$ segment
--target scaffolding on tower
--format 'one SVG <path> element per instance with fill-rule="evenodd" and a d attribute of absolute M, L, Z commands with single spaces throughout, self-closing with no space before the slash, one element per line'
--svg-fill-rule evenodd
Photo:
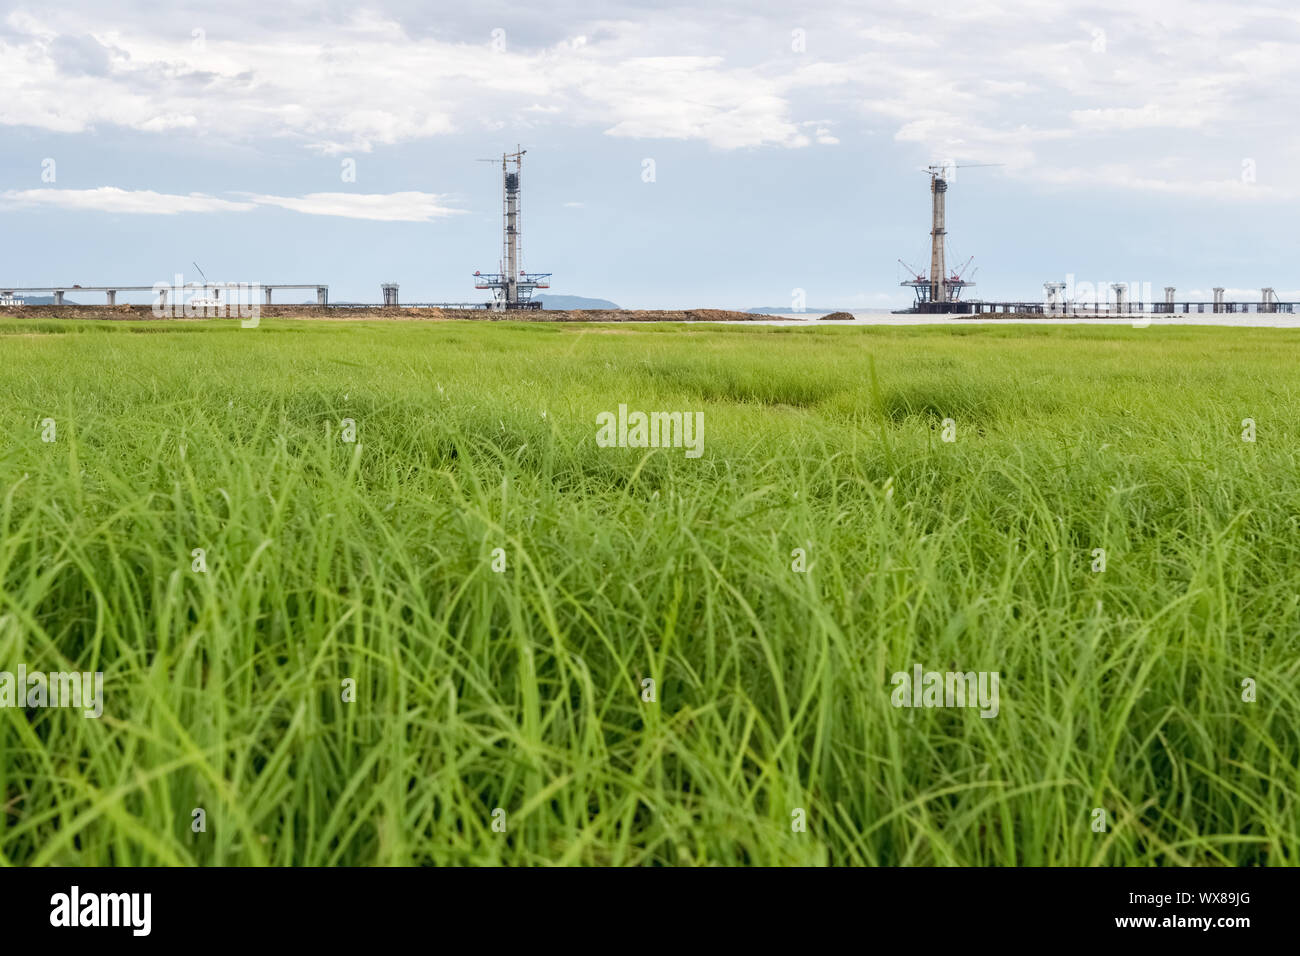
<path fill-rule="evenodd" d="M 526 151 L 518 147 L 514 153 L 504 153 L 501 158 L 503 218 L 502 256 L 497 273 L 474 272 L 475 289 L 491 290 L 494 299 L 487 305 L 495 310 L 518 309 L 541 309 L 542 303 L 531 298 L 535 290 L 549 288 L 550 273 L 526 273 L 522 267 L 522 224 L 521 180 L 522 158 Z M 481 161 L 496 163 L 494 159 Z"/>
<path fill-rule="evenodd" d="M 932 312 L 965 311 L 965 307 L 959 306 L 963 292 L 976 283 L 965 276 L 973 257 L 950 273 L 945 269 L 946 231 L 946 196 L 952 176 L 949 171 L 959 168 L 1002 165 L 996 163 L 950 164 L 927 166 L 932 198 L 931 261 L 928 274 L 919 271 L 899 260 L 912 276 L 899 284 L 913 289 L 915 296 L 914 312 Z"/>

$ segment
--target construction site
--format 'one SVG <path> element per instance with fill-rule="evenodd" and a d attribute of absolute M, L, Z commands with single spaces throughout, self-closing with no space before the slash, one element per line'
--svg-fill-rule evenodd
<path fill-rule="evenodd" d="M 1178 300 L 1175 286 L 1164 287 L 1162 300 L 1156 301 L 1133 293 L 1146 287 L 1126 282 L 1107 283 L 1104 290 L 1087 283 L 1087 295 L 1070 295 L 1072 283 L 1053 280 L 1043 283 L 1044 295 L 1041 300 L 989 301 L 962 297 L 966 291 L 974 286 L 973 273 L 968 273 L 973 255 L 949 273 L 945 265 L 947 247 L 946 198 L 952 176 L 949 170 L 1002 165 L 995 163 L 933 165 L 926 167 L 930 182 L 931 208 L 931 252 L 929 273 L 916 269 L 899 258 L 899 263 L 911 276 L 899 284 L 914 290 L 915 302 L 910 308 L 897 310 L 895 314 L 932 314 L 967 315 L 992 314 L 1017 315 L 1123 316 L 1148 314 L 1235 313 L 1294 313 L 1297 302 L 1279 302 L 1272 287 L 1261 288 L 1258 302 L 1225 302 L 1225 287 L 1214 287 L 1212 300 Z"/>
<path fill-rule="evenodd" d="M 108 311 L 126 317 L 144 310 L 167 317 L 235 317 L 256 305 L 259 314 L 274 315 L 277 307 L 275 293 L 314 292 L 315 303 L 280 303 L 282 314 L 299 313 L 305 308 L 364 311 L 401 309 L 398 282 L 382 282 L 380 302 L 330 302 L 328 282 L 282 283 L 209 281 L 196 262 L 201 281 L 185 283 L 179 274 L 172 283 L 41 286 L 19 285 L 0 287 L 0 306 L 29 307 L 28 296 L 53 299 L 48 305 L 66 315 L 71 308 Z M 550 273 L 527 273 L 522 267 L 522 164 L 526 150 L 518 146 L 500 157 L 502 217 L 501 257 L 495 272 L 473 272 L 473 288 L 490 292 L 491 298 L 485 301 L 407 303 L 406 309 L 434 309 L 452 313 L 492 311 L 541 310 L 543 303 L 532 298 L 536 290 L 549 288 Z M 148 293 L 152 298 L 149 306 L 117 304 L 119 293 Z M 105 295 L 104 306 L 97 307 L 84 302 L 66 303 L 69 293 Z"/>
<path fill-rule="evenodd" d="M 399 282 L 382 282 L 378 302 L 331 302 L 328 282 L 266 283 L 210 282 L 196 263 L 202 281 L 185 283 L 179 274 L 172 283 L 32 286 L 17 284 L 0 287 L 0 307 L 22 308 L 25 314 L 54 314 L 78 317 L 231 317 L 256 313 L 267 316 L 345 311 L 356 315 L 405 313 L 415 317 L 483 317 L 483 313 L 540 312 L 544 306 L 534 293 L 550 288 L 551 273 L 526 271 L 523 264 L 523 159 L 528 151 L 517 145 L 515 150 L 481 162 L 500 164 L 501 214 L 500 257 L 494 271 L 473 271 L 473 289 L 491 294 L 487 300 L 401 303 Z M 912 290 L 914 302 L 893 314 L 1105 317 L 1166 314 L 1295 313 L 1298 302 L 1280 301 L 1272 287 L 1261 287 L 1257 301 L 1226 301 L 1224 287 L 1213 287 L 1212 298 L 1178 299 L 1176 287 L 1166 286 L 1159 300 L 1151 293 L 1149 284 L 1044 282 L 1042 298 L 987 302 L 967 294 L 975 286 L 972 256 L 949 269 L 946 199 L 956 169 L 1003 165 L 998 163 L 947 164 L 926 166 L 930 196 L 930 259 L 928 272 L 897 259 L 909 276 L 899 284 Z M 150 305 L 117 303 L 118 294 L 150 294 Z M 694 310 L 698 313 L 752 320 L 750 313 L 719 310 Z M 103 305 L 67 301 L 67 295 L 104 295 Z M 312 293 L 315 302 L 284 302 L 284 295 Z M 627 321 L 626 310 L 598 310 L 599 315 Z M 569 313 L 554 309 L 551 318 L 560 319 Z M 659 312 L 644 311 L 637 314 L 660 316 Z"/>

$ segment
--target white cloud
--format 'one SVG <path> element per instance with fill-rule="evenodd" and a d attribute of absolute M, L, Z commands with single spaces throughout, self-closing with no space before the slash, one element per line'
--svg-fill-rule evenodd
<path fill-rule="evenodd" d="M 1178 176 L 1177 178 L 1159 179 L 1127 164 L 1105 164 L 1093 167 L 1038 168 L 1032 171 L 1032 178 L 1043 183 L 1075 187 L 1088 186 L 1133 190 L 1194 198 L 1243 202 L 1258 202 L 1300 199 L 1300 190 L 1289 186 L 1281 187 L 1246 181 L 1240 178 L 1209 179 Z"/>
<path fill-rule="evenodd" d="M 1168 108 L 1155 104 L 1147 104 L 1139 108 L 1113 108 L 1077 110 L 1071 112 L 1070 117 L 1077 125 L 1088 129 L 1112 130 L 1119 129 L 1126 130 L 1167 127 L 1184 128 L 1200 126 L 1208 119 L 1207 111 L 1195 109 Z"/>
<path fill-rule="evenodd" d="M 315 193 L 299 197 L 284 197 L 268 195 L 251 195 L 252 201 L 262 206 L 274 206 L 305 214 L 382 221 L 426 222 L 464 212 L 444 205 L 446 198 L 437 194 L 418 192 L 399 192 L 387 194 Z"/>
<path fill-rule="evenodd" d="M 789 12 L 761 3 L 726 13 L 700 8 L 680 17 L 613 0 L 599 20 L 570 7 L 544 16 L 515 7 L 504 53 L 492 52 L 488 26 L 479 35 L 447 33 L 457 26 L 404 6 L 387 13 L 381 0 L 359 12 L 304 14 L 236 1 L 205 14 L 203 47 L 191 43 L 192 13 L 154 11 L 133 0 L 122 0 L 132 14 L 71 1 L 56 8 L 32 6 L 10 13 L 0 34 L 0 124 L 81 134 L 109 126 L 172 136 L 219 136 L 248 143 L 285 138 L 323 154 L 356 153 L 433 137 L 487 130 L 582 128 L 622 139 L 699 141 L 718 149 L 831 145 L 859 134 L 887 137 L 917 160 L 1004 161 L 1010 175 L 1046 181 L 1056 166 L 1099 167 L 1113 161 L 1117 147 L 1142 175 L 1109 176 L 1111 186 L 1235 199 L 1258 195 L 1215 180 L 1212 169 L 1166 164 L 1167 157 L 1221 150 L 1246 153 L 1279 175 L 1300 157 L 1300 136 L 1276 131 L 1300 76 L 1293 40 L 1300 35 L 1300 18 L 1293 5 L 1262 0 L 1246 7 L 1230 0 L 1071 0 L 1051 6 L 1035 0 L 968 0 L 957 7 L 939 0 L 857 6 L 813 3 L 799 13 L 808 38 L 806 52 L 791 51 Z M 299 196 L 299 208 L 365 212 L 363 206 Z M 415 215 L 443 216 L 436 198 Z M 1280 180 L 1272 195 L 1289 195 Z"/>
<path fill-rule="evenodd" d="M 720 56 L 643 54 L 673 37 L 653 34 L 642 40 L 642 23 L 598 22 L 599 44 L 584 34 L 544 48 L 508 45 L 506 53 L 491 52 L 486 33 L 480 43 L 453 42 L 431 35 L 413 36 L 396 20 L 368 10 L 327 26 L 299 21 L 281 30 L 206 27 L 201 49 L 189 43 L 189 31 L 117 17 L 96 27 L 94 11 L 75 17 L 50 13 L 9 18 L 11 37 L 0 40 L 0 123 L 79 133 L 106 124 L 152 133 L 182 129 L 246 140 L 269 136 L 291 136 L 313 151 L 332 155 L 523 121 L 597 126 L 612 137 L 699 140 L 724 149 L 771 145 L 799 148 L 810 143 L 794 122 L 783 89 L 784 77 L 805 61 L 743 66 Z M 51 42 L 74 23 L 112 54 L 104 76 L 73 76 L 52 52 Z M 705 17 L 694 28 L 712 29 Z"/>
<path fill-rule="evenodd" d="M 888 48 L 908 47 L 932 49 L 938 46 L 939 41 L 933 32 L 914 33 L 903 30 L 885 30 L 876 25 L 858 32 L 862 38 L 875 43 L 881 44 Z"/>
<path fill-rule="evenodd" d="M 91 189 L 45 189 L 11 190 L 0 194 L 0 200 L 12 205 L 45 205 L 59 208 L 120 214 L 167 215 L 194 213 L 245 212 L 269 205 L 305 214 L 377 221 L 426 222 L 463 212 L 446 205 L 446 197 L 434 193 L 404 192 L 385 194 L 317 193 L 296 197 L 239 194 L 241 199 L 229 200 L 198 193 L 184 195 L 159 193 L 149 190 L 126 190 L 116 187 L 100 187 Z"/>
<path fill-rule="evenodd" d="M 610 136 L 649 139 L 698 139 L 723 149 L 773 145 L 801 148 L 810 142 L 790 117 L 790 108 L 773 79 L 755 71 L 727 68 L 720 57 L 638 57 L 624 60 L 616 71 L 588 64 L 587 77 L 578 81 L 578 91 L 586 102 L 578 109 L 596 122 L 607 122 L 606 116 L 617 120 L 604 131 Z"/>
<path fill-rule="evenodd" d="M 170 195 L 147 190 L 130 191 L 115 187 L 100 187 L 89 189 L 44 189 L 10 190 L 0 194 L 4 202 L 14 205 L 47 205 L 67 209 L 96 211 L 125 214 L 173 215 L 187 213 L 239 212 L 255 209 L 254 203 L 225 200 L 199 193 L 184 195 Z"/>

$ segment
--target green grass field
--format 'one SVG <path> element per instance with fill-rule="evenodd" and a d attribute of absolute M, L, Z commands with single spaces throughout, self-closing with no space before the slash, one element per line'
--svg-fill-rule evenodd
<path fill-rule="evenodd" d="M 1300 851 L 1300 350 L 1291 330 L 1108 327 L 785 328 L 271 321 L 245 331 L 235 322 L 119 323 L 0 321 L 0 670 L 103 671 L 104 716 L 59 708 L 0 710 L 0 863 L 77 865 L 402 864 L 1296 865 Z M 999 672 L 1000 712 L 892 707 L 891 674 L 914 669 Z M 597 447 L 596 415 L 616 408 L 704 412 L 704 451 Z"/>

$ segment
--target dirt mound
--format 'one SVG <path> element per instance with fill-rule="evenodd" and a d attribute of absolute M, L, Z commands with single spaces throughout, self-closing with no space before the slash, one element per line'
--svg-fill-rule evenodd
<path fill-rule="evenodd" d="M 707 309 L 691 310 L 686 313 L 691 321 L 755 321 L 762 320 L 765 316 L 743 312 L 737 312 L 725 310 Z"/>
<path fill-rule="evenodd" d="M 827 314 L 819 317 L 819 320 L 842 321 L 852 320 L 855 318 L 851 313 L 840 311 Z"/>

